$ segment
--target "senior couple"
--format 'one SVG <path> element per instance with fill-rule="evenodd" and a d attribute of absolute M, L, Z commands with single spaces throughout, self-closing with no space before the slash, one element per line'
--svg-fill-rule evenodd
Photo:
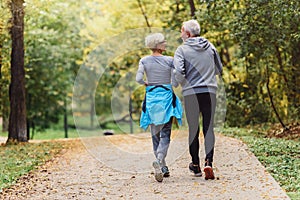
<path fill-rule="evenodd" d="M 152 137 L 153 149 L 156 159 L 153 163 L 155 179 L 159 182 L 163 182 L 163 177 L 168 177 L 170 173 L 165 160 L 170 142 L 171 131 L 173 118 L 176 118 L 179 124 L 181 124 L 182 116 L 182 109 L 180 101 L 173 91 L 172 86 L 176 87 L 180 84 L 182 88 L 182 92 L 184 99 L 184 106 L 189 132 L 189 152 L 191 156 L 191 162 L 188 167 L 191 172 L 196 176 L 202 176 L 202 172 L 200 167 L 199 150 L 199 118 L 201 113 L 204 138 L 205 151 L 204 172 L 206 180 L 215 178 L 212 165 L 213 161 L 215 138 L 213 126 L 216 103 L 217 82 L 216 75 L 222 74 L 222 64 L 219 56 L 214 46 L 206 39 L 200 36 L 200 24 L 195 20 L 190 20 L 183 23 L 181 30 L 181 37 L 184 43 L 178 47 L 173 57 L 162 55 L 166 48 L 166 41 L 162 33 L 155 33 L 148 35 L 145 39 L 145 43 L 148 48 L 152 50 L 152 54 L 144 57 L 140 60 L 136 78 L 137 82 L 146 86 L 146 94 L 143 102 L 140 122 L 140 126 L 145 130 L 149 125 Z M 146 78 L 143 77 L 146 73 Z"/>

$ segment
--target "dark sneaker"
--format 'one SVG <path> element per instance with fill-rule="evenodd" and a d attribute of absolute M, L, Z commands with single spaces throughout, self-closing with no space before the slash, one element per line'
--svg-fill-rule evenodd
<path fill-rule="evenodd" d="M 170 175 L 170 173 L 167 166 L 163 166 L 165 167 L 161 167 L 163 168 L 161 169 L 163 174 L 163 177 L 169 177 Z"/>
<path fill-rule="evenodd" d="M 208 159 L 206 160 L 205 161 L 205 167 L 208 166 L 212 167 L 212 161 L 211 163 Z"/>
<path fill-rule="evenodd" d="M 160 165 L 159 161 L 154 161 L 152 165 L 153 165 L 155 171 L 154 174 L 156 181 L 161 182 L 163 181 L 163 175 Z"/>
<path fill-rule="evenodd" d="M 190 163 L 189 166 L 189 170 L 193 173 L 195 173 L 193 174 L 197 177 L 201 177 L 202 175 L 201 169 L 200 169 L 199 165 L 195 165 L 192 163 Z"/>
<path fill-rule="evenodd" d="M 208 165 L 204 167 L 205 179 L 205 180 L 212 179 L 212 180 L 215 179 L 214 172 L 213 173 L 213 168 L 210 166 Z"/>

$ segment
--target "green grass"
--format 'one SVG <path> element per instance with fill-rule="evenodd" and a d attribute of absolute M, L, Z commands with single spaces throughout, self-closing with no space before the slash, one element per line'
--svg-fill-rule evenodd
<path fill-rule="evenodd" d="M 233 137 L 240 139 L 247 144 L 249 148 L 256 156 L 260 162 L 264 165 L 266 169 L 274 178 L 287 193 L 291 199 L 300 199 L 300 155 L 300 146 L 299 141 L 273 138 L 266 138 L 264 133 L 250 129 L 226 128 L 221 132 L 225 135 Z"/>
<path fill-rule="evenodd" d="M 91 125 L 87 124 L 80 124 L 78 130 L 77 130 L 73 128 L 68 128 L 68 138 L 74 138 L 92 136 L 96 136 L 103 135 L 103 131 L 106 130 L 113 130 L 115 134 L 119 134 L 130 133 L 130 124 L 128 123 L 120 122 L 122 123 L 114 124 L 116 123 L 111 123 L 107 124 L 107 127 L 103 128 L 95 128 L 97 127 L 92 128 L 88 127 Z M 54 126 L 52 127 L 54 128 L 47 129 L 40 131 L 35 131 L 35 132 L 32 139 L 32 132 L 30 136 L 30 140 L 49 140 L 56 139 L 65 138 L 65 133 L 63 128 L 63 125 L 59 124 Z M 136 133 L 142 132 L 144 131 L 140 128 L 139 128 L 137 123 L 133 123 L 133 132 Z M 7 132 L 2 132 L 0 127 L 0 136 L 5 137 L 9 136 Z"/>
<path fill-rule="evenodd" d="M 9 187 L 10 185 L 15 183 L 18 178 L 25 174 L 35 169 L 40 165 L 51 159 L 55 155 L 61 151 L 64 147 L 66 143 L 55 142 L 53 143 L 47 142 L 43 143 L 21 143 L 17 145 L 0 146 L 0 158 L 1 156 L 0 169 L 1 172 L 0 177 L 0 193 L 3 188 Z"/>
<path fill-rule="evenodd" d="M 101 128 L 97 127 L 101 121 L 106 121 L 114 119 L 112 115 L 99 116 L 98 123 L 96 118 L 93 124 L 94 128 L 91 128 L 91 120 L 89 115 L 86 115 L 74 117 L 70 114 L 68 117 L 68 122 L 69 126 L 74 127 L 76 123 L 77 130 L 73 128 L 68 128 L 68 138 L 76 138 L 81 137 L 96 136 L 103 135 L 103 131 L 108 129 L 109 130 L 113 130 L 115 134 L 122 134 L 131 132 L 130 128 L 130 124 L 127 122 L 112 123 L 108 123 L 105 128 Z M 52 124 L 50 129 L 40 130 L 35 130 L 32 139 L 32 129 L 30 135 L 30 139 L 35 140 L 49 140 L 56 139 L 65 138 L 65 133 L 63 127 L 64 127 L 63 120 L 63 116 L 62 116 L 57 124 Z M 143 131 L 139 126 L 139 122 L 134 120 L 133 125 L 133 133 L 138 133 Z M 2 132 L 2 126 L 0 123 L 0 136 L 5 137 L 9 136 L 7 132 Z"/>
<path fill-rule="evenodd" d="M 60 129 L 47 129 L 43 131 L 36 132 L 33 137 L 33 140 L 47 140 L 56 139 L 65 138 L 65 134 L 64 130 Z M 74 129 L 68 129 L 68 138 L 78 138 L 78 134 L 76 130 Z"/>
<path fill-rule="evenodd" d="M 33 140 L 48 140 L 64 138 L 65 136 L 65 134 L 63 129 L 58 129 L 54 128 L 56 129 L 48 129 L 41 131 L 36 131 L 34 134 Z M 74 129 L 69 129 L 68 132 L 68 138 L 78 138 L 78 134 L 76 130 Z M 8 137 L 8 133 L 6 132 L 1 132 L 0 130 L 0 136 L 3 137 Z M 31 135 L 30 137 L 32 137 Z"/>

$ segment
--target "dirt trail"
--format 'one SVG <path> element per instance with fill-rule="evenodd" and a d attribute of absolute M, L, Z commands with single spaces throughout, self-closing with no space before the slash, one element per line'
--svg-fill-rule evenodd
<path fill-rule="evenodd" d="M 0 199 L 13 199 L 48 200 L 75 199 L 90 200 L 98 199 L 102 200 L 113 199 L 152 199 L 180 199 L 184 200 L 188 199 L 225 200 L 237 200 L 276 199 L 281 200 L 289 198 L 274 179 L 266 171 L 256 158 L 241 141 L 217 134 L 214 168 L 217 179 L 207 181 L 202 177 L 195 177 L 190 174 L 187 167 L 190 161 L 190 157 L 187 150 L 187 133 L 181 133 L 174 136 L 169 151 L 168 160 L 171 176 L 164 179 L 162 183 L 156 182 L 152 174 L 151 161 L 154 155 L 150 156 L 151 148 L 151 139 L 145 134 L 138 134 L 137 136 L 123 135 L 95 138 L 91 139 L 73 140 L 77 144 L 77 148 L 69 150 L 59 157 L 43 166 L 37 171 L 21 179 L 15 186 L 0 193 Z M 203 160 L 203 152 L 200 159 Z"/>

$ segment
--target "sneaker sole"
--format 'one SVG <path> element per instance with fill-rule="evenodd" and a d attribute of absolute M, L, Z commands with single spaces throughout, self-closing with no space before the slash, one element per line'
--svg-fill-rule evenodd
<path fill-rule="evenodd" d="M 192 170 L 189 171 L 194 174 L 195 177 L 201 177 L 202 176 L 202 172 L 198 173 L 194 173 L 194 171 Z"/>
<path fill-rule="evenodd" d="M 206 166 L 204 169 L 205 176 L 205 180 L 212 179 L 212 180 L 215 179 L 214 172 L 213 174 L 213 170 L 210 166 Z"/>
<path fill-rule="evenodd" d="M 195 175 L 193 176 L 200 177 L 202 176 L 202 173 L 199 173 L 195 174 L 194 171 L 190 170 L 190 172 L 191 172 Z"/>
<path fill-rule="evenodd" d="M 155 174 L 154 174 L 156 181 L 161 182 L 163 181 L 163 174 L 160 168 L 160 166 L 158 162 L 156 161 L 154 161 L 153 164 L 153 166 L 155 170 Z"/>

